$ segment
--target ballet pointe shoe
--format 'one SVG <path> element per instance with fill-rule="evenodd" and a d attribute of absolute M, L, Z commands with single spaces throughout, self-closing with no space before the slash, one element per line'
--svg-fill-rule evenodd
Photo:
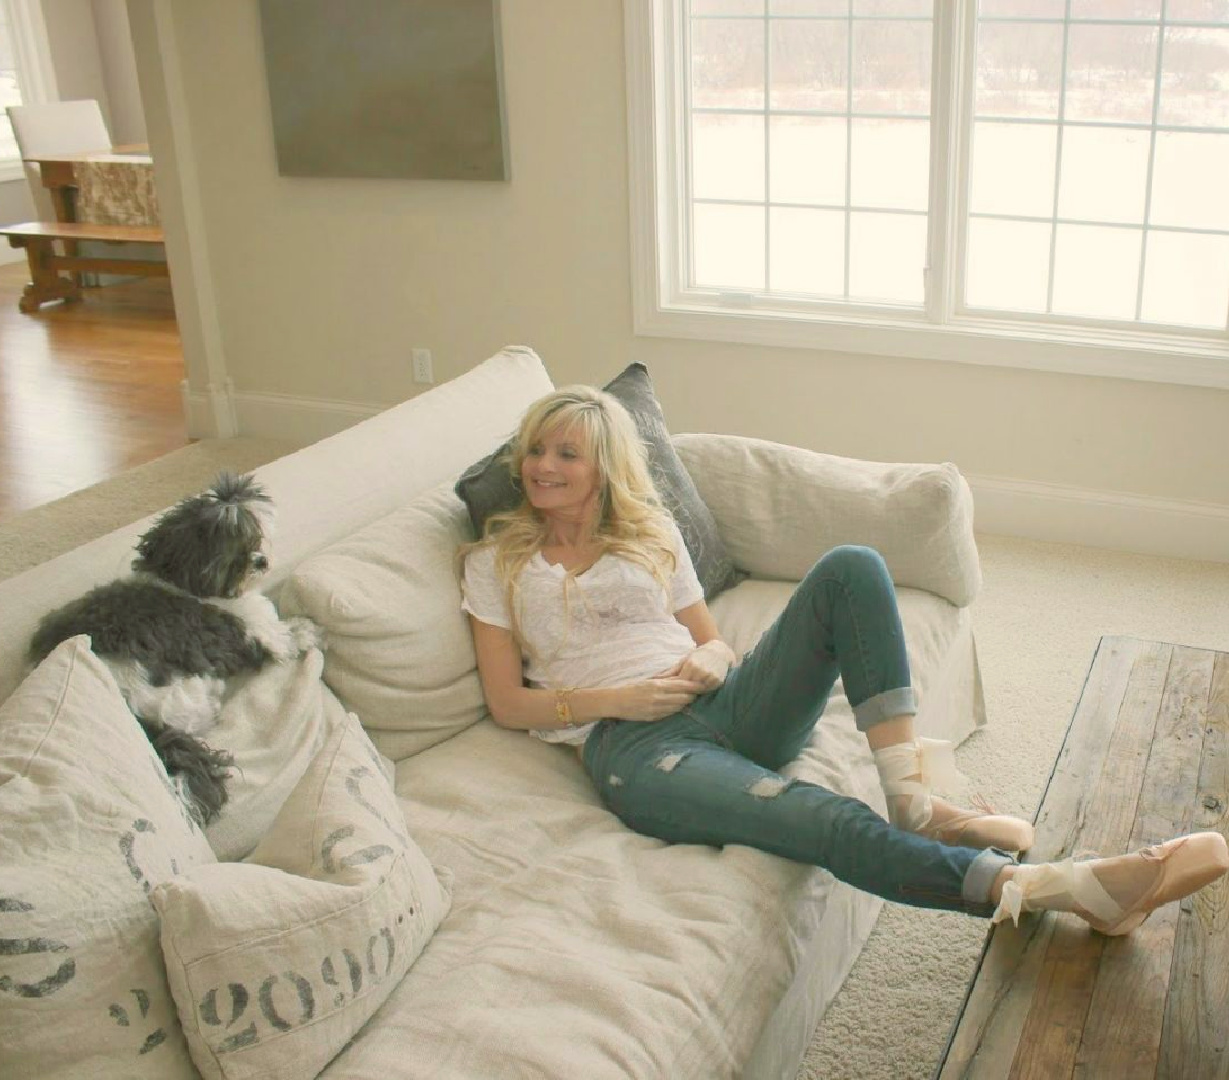
<path fill-rule="evenodd" d="M 972 800 L 976 809 L 968 810 L 958 808 L 937 797 L 932 797 L 932 816 L 927 825 L 918 830 L 919 834 L 936 840 L 946 845 L 979 848 L 994 848 L 1006 851 L 1020 852 L 1029 849 L 1034 841 L 1034 827 L 1025 820 L 998 813 L 981 798 L 975 796 Z"/>
<path fill-rule="evenodd" d="M 949 790 L 965 786 L 967 782 L 957 768 L 952 743 L 940 740 L 920 738 L 912 742 L 895 744 L 873 751 L 872 755 L 888 802 L 889 819 L 893 825 L 947 845 L 1020 852 L 1031 847 L 1034 837 L 1033 825 L 1021 819 L 996 813 L 984 800 L 974 799 L 976 809 L 961 809 L 932 794 L 934 788 Z"/>
<path fill-rule="evenodd" d="M 1079 916 L 1094 930 L 1108 936 L 1122 936 L 1134 930 L 1158 907 L 1185 897 L 1229 873 L 1229 845 L 1219 832 L 1203 832 L 1180 837 L 1122 856 L 1076 862 L 1070 859 L 1057 863 L 1019 866 L 1004 884 L 999 904 L 991 920 L 996 923 L 1010 918 L 1017 926 L 1021 912 L 1047 910 L 1070 912 Z"/>

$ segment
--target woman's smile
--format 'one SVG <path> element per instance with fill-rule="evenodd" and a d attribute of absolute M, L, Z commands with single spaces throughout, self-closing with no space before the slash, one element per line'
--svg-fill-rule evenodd
<path fill-rule="evenodd" d="M 587 453 L 579 433 L 570 428 L 544 434 L 539 442 L 533 444 L 522 462 L 521 473 L 524 488 L 531 504 L 537 509 L 550 512 L 581 512 L 587 507 L 597 487 L 597 467 Z"/>

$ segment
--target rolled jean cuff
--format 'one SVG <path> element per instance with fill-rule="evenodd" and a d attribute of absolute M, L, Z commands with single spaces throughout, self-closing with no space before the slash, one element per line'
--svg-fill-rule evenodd
<path fill-rule="evenodd" d="M 986 908 L 991 906 L 990 893 L 993 882 L 1004 867 L 1016 864 L 1016 859 L 997 849 L 990 848 L 982 851 L 971 862 L 965 874 L 962 885 L 962 900 L 973 908 Z"/>
<path fill-rule="evenodd" d="M 917 711 L 916 697 L 911 685 L 881 692 L 852 707 L 858 730 L 864 732 L 875 725 L 890 718 L 902 715 L 915 715 Z"/>

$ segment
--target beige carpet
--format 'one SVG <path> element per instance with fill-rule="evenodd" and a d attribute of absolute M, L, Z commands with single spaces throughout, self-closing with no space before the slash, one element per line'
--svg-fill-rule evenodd
<path fill-rule="evenodd" d="M 127 471 L 106 482 L 82 490 L 10 518 L 0 520 L 0 581 L 71 549 L 88 540 L 165 508 L 183 496 L 205 489 L 223 468 L 242 473 L 294 449 L 290 443 L 272 440 L 240 437 L 231 439 L 205 439 Z"/>
<path fill-rule="evenodd" d="M 1002 809 L 1033 816 L 1100 636 L 1119 634 L 1229 651 L 1229 564 L 1202 564 L 982 535 L 979 540 L 986 586 L 975 609 L 990 725 L 958 750 L 960 763 L 975 785 Z M 985 925 L 967 916 L 888 906 L 846 983 L 816 1033 L 798 1080 L 907 1080 L 929 1077 L 942 1050 L 982 944 Z M 134 521 L 207 484 L 220 467 L 247 470 L 289 449 L 283 444 L 243 438 L 194 444 L 111 481 L 0 523 L 0 579 L 120 525 Z"/>
<path fill-rule="evenodd" d="M 962 769 L 998 808 L 1033 817 L 1101 635 L 1122 635 L 1229 651 L 1229 565 L 1171 560 L 999 537 L 979 536 L 985 586 L 974 612 L 990 724 L 957 750 Z M 984 925 L 966 916 L 887 905 L 852 973 L 817 1030 L 800 1075 L 808 1080 L 907 1080 L 930 1077 L 957 1014 L 984 937 Z"/>

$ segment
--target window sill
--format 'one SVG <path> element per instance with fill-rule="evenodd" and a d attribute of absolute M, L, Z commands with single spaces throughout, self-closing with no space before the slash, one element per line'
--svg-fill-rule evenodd
<path fill-rule="evenodd" d="M 1024 323 L 964 318 L 939 326 L 919 316 L 880 317 L 874 323 L 835 316 L 800 315 L 795 312 L 741 311 L 681 302 L 669 307 L 640 301 L 636 304 L 635 333 L 643 335 L 965 363 L 1196 386 L 1229 389 L 1229 343 L 1211 340 L 1205 342 L 1162 335 L 1116 334 L 1112 331 L 1042 328 Z"/>

